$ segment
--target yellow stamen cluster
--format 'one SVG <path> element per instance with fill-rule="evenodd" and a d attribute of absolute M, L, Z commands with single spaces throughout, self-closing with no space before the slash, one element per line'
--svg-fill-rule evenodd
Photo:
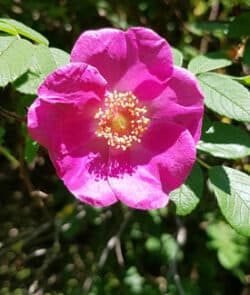
<path fill-rule="evenodd" d="M 98 124 L 96 134 L 99 137 L 104 137 L 107 141 L 108 145 L 117 149 L 120 149 L 124 151 L 131 146 L 135 142 L 141 143 L 141 138 L 143 134 L 148 127 L 150 121 L 145 115 L 147 111 L 146 107 L 142 105 L 138 99 L 130 92 L 119 92 L 115 91 L 112 93 L 108 93 L 104 101 L 104 106 L 98 110 L 95 116 L 95 119 L 98 119 Z"/>

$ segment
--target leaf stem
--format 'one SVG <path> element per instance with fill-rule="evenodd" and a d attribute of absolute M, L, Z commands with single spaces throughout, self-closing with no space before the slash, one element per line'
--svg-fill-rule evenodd
<path fill-rule="evenodd" d="M 201 159 L 197 157 L 196 160 L 200 165 L 201 163 L 201 166 L 205 167 L 207 169 L 211 169 L 212 167 L 204 161 Z"/>
<path fill-rule="evenodd" d="M 0 106 L 0 114 L 1 116 L 6 118 L 15 119 L 17 121 L 26 123 L 26 119 L 25 118 L 20 116 L 14 112 L 9 111 Z"/>
<path fill-rule="evenodd" d="M 19 167 L 20 166 L 20 162 L 12 155 L 11 154 L 8 150 L 8 149 L 2 146 L 0 146 L 0 153 L 6 157 L 11 163 L 14 167 L 15 168 Z"/>

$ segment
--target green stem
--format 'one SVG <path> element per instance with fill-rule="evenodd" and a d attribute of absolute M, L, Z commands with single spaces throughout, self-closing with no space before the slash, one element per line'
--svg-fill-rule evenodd
<path fill-rule="evenodd" d="M 199 158 L 197 157 L 196 161 L 200 164 L 207 169 L 211 169 L 212 167 L 208 164 Z"/>
<path fill-rule="evenodd" d="M 5 147 L 1 146 L 0 147 L 0 154 L 1 152 L 3 156 L 4 155 L 11 163 L 15 168 L 19 167 L 20 165 L 19 161 L 12 155 L 10 153 Z"/>
<path fill-rule="evenodd" d="M 13 112 L 7 110 L 0 106 L 0 114 L 1 116 L 6 118 L 13 119 L 20 122 L 26 123 L 26 119 Z"/>

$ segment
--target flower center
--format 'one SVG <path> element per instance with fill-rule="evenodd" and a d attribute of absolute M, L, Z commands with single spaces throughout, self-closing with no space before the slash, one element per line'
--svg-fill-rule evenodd
<path fill-rule="evenodd" d="M 95 134 L 99 137 L 104 137 L 107 141 L 108 145 L 117 149 L 120 149 L 124 151 L 128 148 L 131 147 L 134 142 L 140 143 L 142 135 L 148 127 L 150 120 L 145 115 L 147 112 L 147 108 L 141 104 L 139 100 L 130 92 L 119 92 L 115 91 L 112 93 L 108 93 L 104 100 L 104 106 L 98 110 L 95 116 L 95 119 L 98 119 L 98 126 Z"/>

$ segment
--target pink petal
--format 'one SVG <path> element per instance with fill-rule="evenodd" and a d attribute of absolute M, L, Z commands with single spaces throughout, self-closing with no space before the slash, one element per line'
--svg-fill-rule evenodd
<path fill-rule="evenodd" d="M 116 197 L 111 189 L 107 179 L 106 163 L 107 159 L 104 151 L 94 152 L 87 151 L 83 148 L 79 148 L 78 150 L 65 155 L 60 152 L 58 153 L 53 150 L 50 154 L 51 160 L 56 168 L 58 176 L 63 180 L 65 185 L 74 196 L 81 201 L 91 205 L 99 207 L 111 205 L 117 201 Z"/>
<path fill-rule="evenodd" d="M 111 29 L 105 29 L 93 31 L 87 31 L 82 34 L 75 44 L 71 54 L 71 61 L 84 62 L 95 66 L 98 70 L 108 82 L 108 89 L 111 91 L 115 90 L 123 92 L 127 91 L 131 91 L 145 99 L 151 99 L 160 93 L 164 88 L 164 83 L 168 80 L 171 75 L 173 70 L 171 49 L 167 42 L 156 33 L 149 29 L 140 28 L 130 28 L 126 33 L 119 30 Z"/>
<path fill-rule="evenodd" d="M 38 96 L 44 99 L 55 102 L 57 101 L 61 103 L 64 102 L 71 102 L 75 103 L 79 102 L 81 104 L 91 99 L 96 99 L 97 101 L 101 101 L 103 97 L 106 90 L 106 86 L 107 82 L 105 80 L 94 67 L 83 63 L 72 63 L 64 66 L 58 69 L 49 75 L 41 85 L 38 90 Z"/>
<path fill-rule="evenodd" d="M 94 115 L 101 104 L 104 97 L 106 82 L 94 67 L 78 63 L 73 63 L 57 70 L 48 76 L 38 91 L 39 96 L 31 106 L 28 112 L 28 126 L 30 133 L 35 140 L 49 149 L 49 155 L 57 171 L 58 176 L 62 179 L 67 187 L 78 199 L 89 204 L 97 206 L 106 206 L 116 202 L 116 198 L 111 190 L 104 172 L 101 178 L 98 163 L 107 161 L 108 149 L 105 141 L 96 137 L 95 132 L 97 127 L 94 119 Z M 97 163 L 97 158 L 101 160 Z"/>
<path fill-rule="evenodd" d="M 156 124 L 151 130 L 143 142 L 144 152 L 148 151 L 151 153 L 152 157 L 149 163 L 149 170 L 151 165 L 158 167 L 163 189 L 167 193 L 177 188 L 184 183 L 191 171 L 196 158 L 196 150 L 194 141 L 189 131 L 181 126 L 170 122 L 163 124 Z M 166 149 L 163 150 L 164 145 Z M 160 138 L 164 136 L 164 138 Z"/>
<path fill-rule="evenodd" d="M 166 206 L 169 200 L 169 198 L 167 194 L 163 192 L 160 179 L 155 177 L 148 172 L 146 168 L 138 166 L 132 174 L 125 173 L 121 178 L 109 177 L 109 182 L 112 188 L 118 199 L 130 207 L 143 210 L 148 210 L 161 208 Z"/>
<path fill-rule="evenodd" d="M 94 132 L 96 128 L 93 117 L 103 99 L 104 95 L 106 82 L 93 67 L 75 63 L 60 68 L 47 77 L 38 90 L 39 96 L 30 107 L 28 111 L 28 128 L 30 133 L 34 140 L 38 141 L 42 145 L 50 149 L 60 149 L 62 146 L 69 151 L 87 143 L 90 138 L 94 136 Z"/>
<path fill-rule="evenodd" d="M 197 81 L 193 75 L 189 72 L 183 68 L 175 67 L 173 75 L 168 84 L 167 88 L 154 100 L 152 102 L 150 106 L 151 116 L 156 120 L 168 120 L 176 123 L 188 129 L 192 135 L 196 144 L 199 139 L 201 134 L 201 129 L 203 113 L 204 109 L 203 94 L 202 94 Z"/>
<path fill-rule="evenodd" d="M 129 150 L 122 153 L 110 149 L 110 163 L 117 163 L 125 169 L 118 175 L 109 175 L 109 182 L 117 198 L 129 206 L 139 209 L 154 209 L 164 207 L 168 201 L 168 193 L 172 190 L 180 186 L 186 179 L 192 168 L 196 155 L 194 142 L 190 133 L 179 125 L 169 122 L 153 123 L 143 139 L 141 144 L 137 144 Z"/>

